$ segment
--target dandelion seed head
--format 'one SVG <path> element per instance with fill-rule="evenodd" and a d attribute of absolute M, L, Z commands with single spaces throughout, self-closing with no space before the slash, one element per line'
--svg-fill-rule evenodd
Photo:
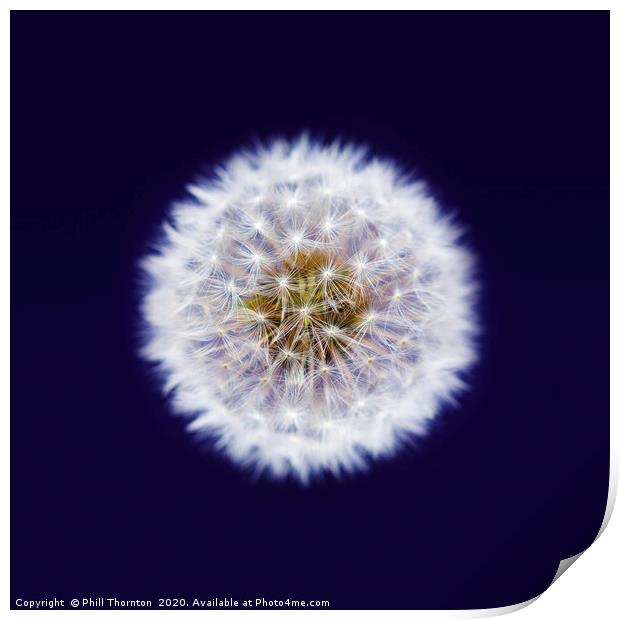
<path fill-rule="evenodd" d="M 191 185 L 192 199 L 176 207 L 159 252 L 142 263 L 149 279 L 142 310 L 149 331 L 142 355 L 160 365 L 172 394 L 174 412 L 191 416 L 190 432 L 211 438 L 234 461 L 280 477 L 291 474 L 303 482 L 328 471 L 335 474 L 364 468 L 371 457 L 392 455 L 408 437 L 424 434 L 443 403 L 451 400 L 464 386 L 463 374 L 473 362 L 476 322 L 472 307 L 474 290 L 471 255 L 459 242 L 459 231 L 418 182 L 406 181 L 393 164 L 367 159 L 362 150 L 337 144 L 322 146 L 304 138 L 291 142 L 277 142 L 256 151 L 235 156 L 221 168 L 218 177 Z"/>

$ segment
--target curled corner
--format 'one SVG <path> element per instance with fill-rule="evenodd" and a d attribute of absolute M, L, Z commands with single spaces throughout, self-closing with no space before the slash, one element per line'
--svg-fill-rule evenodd
<path fill-rule="evenodd" d="M 607 501 L 605 513 L 597 535 L 586 549 L 570 557 L 560 561 L 555 576 L 547 588 L 537 596 L 523 602 L 503 607 L 475 610 L 477 617 L 493 617 L 512 613 L 528 606 L 536 601 L 548 588 L 552 586 L 567 569 L 582 555 L 587 551 L 587 548 L 598 539 L 606 528 L 610 520 L 616 501 L 618 478 L 618 465 L 617 456 L 612 448 L 610 451 L 610 472 Z"/>
<path fill-rule="evenodd" d="M 555 575 L 550 585 L 552 585 L 576 560 L 586 551 L 583 551 L 568 558 L 561 560 L 559 564 Z"/>
<path fill-rule="evenodd" d="M 615 454 L 610 449 L 610 474 L 606 507 L 605 513 L 601 525 L 597 534 L 588 547 L 581 552 L 560 561 L 557 571 L 549 587 L 590 547 L 602 534 L 609 522 L 615 505 L 616 499 L 618 479 L 618 462 Z"/>

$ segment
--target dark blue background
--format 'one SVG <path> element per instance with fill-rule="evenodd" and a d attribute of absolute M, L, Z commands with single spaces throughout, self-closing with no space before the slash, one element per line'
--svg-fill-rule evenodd
<path fill-rule="evenodd" d="M 607 13 L 276 13 L 12 13 L 12 596 L 26 598 L 206 596 L 329 599 L 333 607 L 438 608 L 490 607 L 520 602 L 540 593 L 551 581 L 560 559 L 584 550 L 598 531 L 606 504 L 608 475 L 609 301 L 609 21 Z M 377 464 L 370 473 L 342 481 L 325 480 L 311 489 L 250 479 L 226 461 L 195 447 L 169 413 L 158 384 L 136 355 L 137 298 L 136 263 L 173 201 L 201 164 L 208 167 L 255 138 L 295 134 L 303 128 L 365 142 L 429 179 L 446 207 L 458 209 L 481 263 L 482 357 L 461 407 L 444 413 L 430 437 L 393 460 Z"/>

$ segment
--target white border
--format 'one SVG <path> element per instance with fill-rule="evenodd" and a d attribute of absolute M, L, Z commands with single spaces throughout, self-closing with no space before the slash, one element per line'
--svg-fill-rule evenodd
<path fill-rule="evenodd" d="M 604 533 L 603 543 L 596 540 L 580 562 L 550 588 L 549 593 L 513 606 L 483 610 L 447 611 L 332 611 L 328 613 L 344 616 L 376 618 L 379 613 L 394 616 L 448 618 L 472 618 L 496 616 L 526 608 L 521 614 L 522 618 L 546 619 L 551 615 L 566 618 L 583 618 L 586 614 L 594 618 L 618 618 L 620 611 L 620 598 L 617 594 L 618 558 L 620 554 L 620 531 L 616 516 L 613 527 Z M 0 16 L 0 82 L 7 87 L 0 98 L 0 108 L 4 120 L 0 135 L 2 162 L 0 173 L 0 186 L 4 200 L 1 231 L 3 238 L 1 275 L 5 291 L 9 291 L 10 195 L 9 177 L 10 145 L 9 75 L 10 10 L 150 10 L 250 9 L 254 8 L 273 9 L 293 8 L 287 2 L 215 1 L 207 4 L 198 0 L 167 0 L 79 1 L 11 0 Z M 295 9 L 439 9 L 443 10 L 464 9 L 487 10 L 501 8 L 492 2 L 410 2 L 387 0 L 383 2 L 323 0 L 305 1 L 295 3 Z M 9 344 L 10 340 L 8 294 L 1 307 L 3 355 L 0 376 L 4 416 L 4 439 L 2 489 L 5 499 L 9 497 Z M 554 1 L 541 2 L 527 1 L 502 6 L 501 10 L 579 10 L 611 10 L 611 33 L 617 33 L 615 12 L 611 2 Z M 599 537 L 609 522 L 617 491 L 618 475 L 618 412 L 617 391 L 612 388 L 611 427 L 611 466 L 608 504 Z M 3 558 L 0 590 L 2 594 L 3 611 L 7 612 L 10 601 L 9 580 L 9 510 L 2 510 L 1 517 L 5 535 L 1 549 Z M 611 226 L 612 252 L 612 273 L 618 273 L 619 252 L 616 248 L 620 241 L 617 214 L 612 210 Z M 612 322 L 612 379 L 618 376 L 618 356 L 619 332 Z M 613 284 L 611 294 L 611 316 L 620 316 L 618 286 Z M 612 118 L 612 171 L 616 170 L 617 127 Z M 149 611 L 128 612 L 97 611 L 97 618 L 130 614 L 149 614 Z M 279 611 L 275 612 L 263 611 L 268 616 L 299 618 L 299 612 Z M 611 109 L 618 109 L 617 82 L 612 79 Z M 579 554 L 560 563 L 556 579 L 578 558 Z M 612 66 L 617 67 L 618 47 L 612 34 Z M 208 614 L 225 614 L 228 619 L 240 615 L 242 611 L 213 611 Z M 78 619 L 89 612 L 71 611 L 71 618 Z M 612 205 L 618 195 L 612 175 Z M 185 612 L 159 611 L 167 617 Z M 23 610 L 19 617 L 38 613 Z M 65 610 L 54 610 L 52 614 L 64 614 Z M 308 610 L 304 615 L 322 613 Z"/>
<path fill-rule="evenodd" d="M 86 0 L 9 0 L 8 5 L 9 10 L 202 10 L 364 10 L 498 10 L 502 11 L 519 10 L 610 10 L 612 2 L 573 0 L 549 0 L 537 2 L 535 0 L 498 4 L 488 0 L 476 1 L 467 3 L 463 0 L 417 0 L 413 1 L 399 0 L 385 0 L 381 2 L 370 0 L 297 0 L 294 4 L 283 0 L 210 0 L 206 2 L 199 0 L 94 0 L 90 2 Z"/>

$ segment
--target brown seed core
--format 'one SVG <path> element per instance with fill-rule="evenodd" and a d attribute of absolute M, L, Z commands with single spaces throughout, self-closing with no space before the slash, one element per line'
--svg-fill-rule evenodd
<path fill-rule="evenodd" d="M 353 272 L 334 254 L 322 251 L 314 251 L 295 255 L 257 281 L 256 293 L 242 301 L 242 306 L 249 311 L 242 321 L 257 332 L 261 343 L 268 348 L 270 357 L 279 360 L 284 367 L 293 364 L 306 370 L 318 369 L 333 361 L 335 357 L 346 355 L 345 351 L 368 307 L 367 295 L 355 279 Z"/>

